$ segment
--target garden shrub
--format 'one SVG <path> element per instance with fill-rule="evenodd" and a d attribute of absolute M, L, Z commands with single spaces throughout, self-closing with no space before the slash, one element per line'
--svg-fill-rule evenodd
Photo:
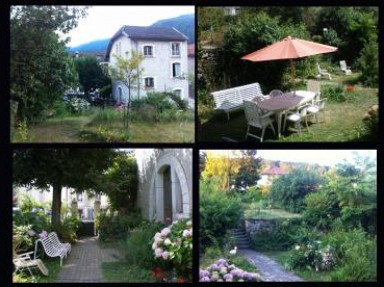
<path fill-rule="evenodd" d="M 70 217 L 66 217 L 57 229 L 56 231 L 58 235 L 63 241 L 72 243 L 75 242 L 78 237 L 79 231 L 82 227 L 82 223 L 79 217 L 75 216 L 68 216 Z"/>
<path fill-rule="evenodd" d="M 56 117 L 62 117 L 67 116 L 71 113 L 68 112 L 70 112 L 66 104 L 62 99 L 59 99 L 55 101 L 52 108 L 53 110 L 53 116 Z"/>
<path fill-rule="evenodd" d="M 298 232 L 302 223 L 302 219 L 298 218 L 294 218 L 292 219 L 273 219 L 276 223 L 274 230 L 271 232 L 264 231 L 262 232 L 252 233 L 250 238 L 252 247 L 256 250 L 270 251 L 283 250 L 287 250 L 291 248 L 296 241 L 299 236 Z"/>
<path fill-rule="evenodd" d="M 70 112 L 74 114 L 78 113 L 82 113 L 84 111 L 89 109 L 90 105 L 90 103 L 84 99 L 77 97 L 73 97 L 75 98 L 71 98 L 67 103 L 67 106 Z"/>
<path fill-rule="evenodd" d="M 143 220 L 141 216 L 137 211 L 127 215 L 116 212 L 117 213 L 108 215 L 104 213 L 99 215 L 100 235 L 100 240 L 105 241 L 125 238 L 129 233 L 130 230 L 133 229 L 141 224 Z"/>
<path fill-rule="evenodd" d="M 235 198 L 227 196 L 223 191 L 213 191 L 211 186 L 202 183 L 200 191 L 200 234 L 199 238 L 200 242 L 200 247 L 203 249 L 208 246 L 215 244 L 219 246 L 223 246 L 225 242 L 225 236 L 228 230 L 237 227 L 242 214 L 241 204 L 239 200 Z"/>
<path fill-rule="evenodd" d="M 193 248 L 192 231 L 192 219 L 179 219 L 171 224 L 171 225 L 162 229 L 161 232 L 157 232 L 154 237 L 152 247 L 156 259 L 159 259 L 160 263 L 166 262 L 173 268 L 176 270 L 177 275 L 182 276 L 191 280 L 192 264 L 192 252 Z"/>
<path fill-rule="evenodd" d="M 277 205 L 286 210 L 293 212 L 300 212 L 303 210 L 304 204 L 303 202 L 306 195 L 310 193 L 316 192 L 319 188 L 319 186 L 323 184 L 325 180 L 318 172 L 312 170 L 308 170 L 304 168 L 296 168 L 286 175 L 281 176 L 272 182 L 270 190 L 268 194 L 268 199 L 272 201 L 272 203 Z"/>
<path fill-rule="evenodd" d="M 342 85 L 322 85 L 321 88 L 321 94 L 323 98 L 327 98 L 328 101 L 333 102 L 338 102 L 338 103 L 347 101 L 346 100 L 346 97 L 344 93 L 344 86 Z"/>
<path fill-rule="evenodd" d="M 360 81 L 367 86 L 374 87 L 378 87 L 379 83 L 379 48 L 377 40 L 371 40 L 366 42 L 363 48 L 360 52 L 360 57 L 358 60 L 358 64 L 361 71 Z"/>
<path fill-rule="evenodd" d="M 130 265 L 140 266 L 140 267 L 148 269 L 155 267 L 155 263 L 153 259 L 153 252 L 151 248 L 152 241 L 153 235 L 164 225 L 161 223 L 149 222 L 145 222 L 136 227 L 131 230 L 124 241 L 123 246 L 126 263 Z"/>

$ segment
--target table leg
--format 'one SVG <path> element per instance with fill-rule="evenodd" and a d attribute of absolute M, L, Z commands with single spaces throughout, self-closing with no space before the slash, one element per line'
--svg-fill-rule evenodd
<path fill-rule="evenodd" d="M 281 134 L 282 114 L 282 112 L 277 112 L 276 115 L 276 119 L 278 127 L 277 131 L 277 135 L 278 139 L 280 138 Z"/>

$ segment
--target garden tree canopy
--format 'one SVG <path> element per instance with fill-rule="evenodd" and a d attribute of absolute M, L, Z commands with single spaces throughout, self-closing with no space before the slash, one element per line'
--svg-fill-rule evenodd
<path fill-rule="evenodd" d="M 280 177 L 273 181 L 272 185 L 268 194 L 269 199 L 275 204 L 291 212 L 298 212 L 302 211 L 303 207 L 303 201 L 306 195 L 315 192 L 319 190 L 320 186 L 325 183 L 325 178 L 320 176 L 318 173 L 310 168 L 298 168 L 293 170 L 288 174 Z"/>
<path fill-rule="evenodd" d="M 232 180 L 234 175 L 237 174 L 240 168 L 240 164 L 239 157 L 235 156 L 234 151 L 230 150 L 226 150 L 219 154 L 215 152 L 211 151 L 207 151 L 206 155 L 206 159 L 205 168 L 202 174 L 203 179 L 207 180 L 208 178 L 215 177 L 219 179 L 220 183 L 219 185 L 222 190 L 229 190 Z"/>
<path fill-rule="evenodd" d="M 96 189 L 100 184 L 98 180 L 100 175 L 109 168 L 116 152 L 111 149 L 96 149 L 70 148 L 47 149 L 27 148 L 29 149 L 16 149 L 13 154 L 13 180 L 14 184 L 46 190 L 53 187 L 52 204 L 52 225 L 55 229 L 60 223 L 61 201 L 61 192 L 63 187 L 68 187 L 80 192 L 86 190 Z"/>
<path fill-rule="evenodd" d="M 66 33 L 77 26 L 78 20 L 86 15 L 86 8 L 62 6 L 11 6 L 10 17 L 10 93 L 12 102 L 17 108 L 17 115 L 19 120 L 25 120 L 29 121 L 41 119 L 44 115 L 45 111 L 50 108 L 53 104 L 64 92 L 67 88 L 76 83 L 77 76 L 74 70 L 73 64 L 65 48 L 65 42 L 60 40 L 57 32 Z"/>
<path fill-rule="evenodd" d="M 245 188 L 256 185 L 257 181 L 260 179 L 259 172 L 261 165 L 261 158 L 257 158 L 257 150 L 241 150 L 242 157 L 240 161 L 240 167 L 238 172 L 235 178 L 235 184 L 234 182 L 236 188 Z"/>
<path fill-rule="evenodd" d="M 75 58 L 74 62 L 75 62 L 76 69 L 79 77 L 79 82 L 83 89 L 87 95 L 92 89 L 101 88 L 110 84 L 110 80 L 105 74 L 99 64 L 96 58 L 92 56 L 85 56 L 83 57 Z"/>
<path fill-rule="evenodd" d="M 138 167 L 134 155 L 126 152 L 118 152 L 114 158 L 113 163 L 102 177 L 101 184 L 101 191 L 108 196 L 111 208 L 114 210 L 118 210 L 126 213 L 132 210 L 136 201 L 138 186 Z"/>

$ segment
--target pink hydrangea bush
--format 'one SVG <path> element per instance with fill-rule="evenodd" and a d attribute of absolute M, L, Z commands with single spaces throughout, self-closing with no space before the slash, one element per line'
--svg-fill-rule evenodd
<path fill-rule="evenodd" d="M 152 248 L 155 258 L 159 260 L 162 260 L 168 263 L 178 271 L 178 274 L 191 277 L 192 263 L 192 250 L 193 246 L 192 239 L 192 221 L 189 219 L 179 219 L 155 234 L 152 244 Z"/>
<path fill-rule="evenodd" d="M 202 282 L 259 282 L 263 281 L 261 276 L 257 273 L 253 273 L 245 271 L 236 267 L 235 265 L 231 264 L 231 265 L 224 259 L 220 259 L 211 265 L 206 269 L 200 269 L 199 276 L 199 281 Z"/>

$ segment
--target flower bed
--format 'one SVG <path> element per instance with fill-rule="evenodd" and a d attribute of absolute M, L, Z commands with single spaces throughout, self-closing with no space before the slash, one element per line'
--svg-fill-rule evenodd
<path fill-rule="evenodd" d="M 248 272 L 238 268 L 232 264 L 231 265 L 224 259 L 219 259 L 214 263 L 207 268 L 206 270 L 200 269 L 199 276 L 199 281 L 202 282 L 260 282 L 264 281 L 261 276 L 257 273 Z"/>

